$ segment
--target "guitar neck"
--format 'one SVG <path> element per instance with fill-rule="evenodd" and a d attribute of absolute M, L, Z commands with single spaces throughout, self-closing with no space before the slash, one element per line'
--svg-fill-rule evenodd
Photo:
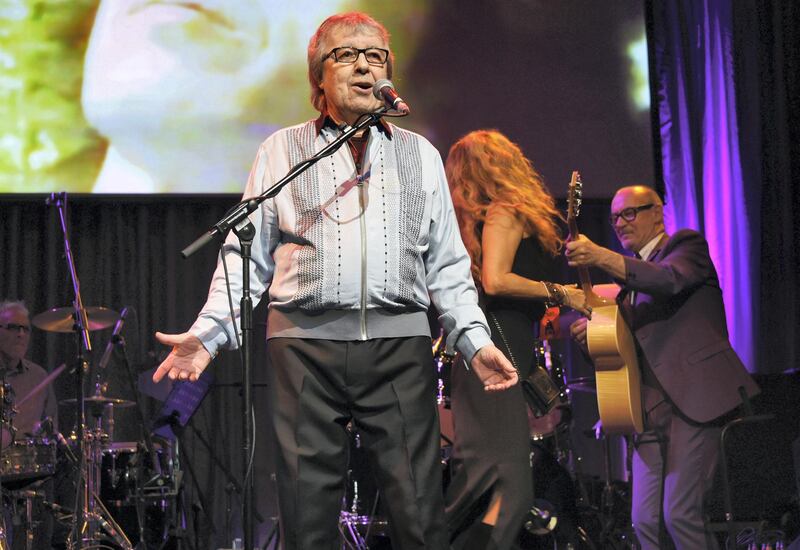
<path fill-rule="evenodd" d="M 587 304 L 593 307 L 604 304 L 608 301 L 599 296 L 594 292 L 590 277 L 588 267 L 579 267 L 577 270 L 580 287 L 586 296 Z M 569 240 L 574 240 L 578 238 L 579 234 L 576 218 L 572 217 L 568 219 L 569 233 Z"/>

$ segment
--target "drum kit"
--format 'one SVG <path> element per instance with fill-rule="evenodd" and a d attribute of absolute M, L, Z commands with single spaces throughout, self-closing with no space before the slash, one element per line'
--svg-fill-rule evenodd
<path fill-rule="evenodd" d="M 101 369 L 96 370 L 93 395 L 60 400 L 59 405 L 77 408 L 75 431 L 66 439 L 51 423 L 43 422 L 40 436 L 24 438 L 11 437 L 8 445 L 4 439 L 0 464 L 0 481 L 9 502 L 25 502 L 26 515 L 23 522 L 27 550 L 34 548 L 34 531 L 41 518 L 33 517 L 34 504 L 39 503 L 38 509 L 48 509 L 59 523 L 72 527 L 64 542 L 67 549 L 86 548 L 117 548 L 131 550 L 135 547 L 163 547 L 168 538 L 166 517 L 174 508 L 181 477 L 170 443 L 166 440 L 155 442 L 148 435 L 143 438 L 149 443 L 112 441 L 114 411 L 135 406 L 136 402 L 104 395 L 108 386 Z M 67 367 L 63 365 L 51 373 L 26 395 L 17 399 L 8 384 L 3 384 L 1 399 L 4 431 L 13 434 L 13 414 L 33 395 L 45 390 Z M 76 333 L 75 310 L 71 308 L 55 308 L 32 317 L 32 324 L 42 330 L 57 333 Z M 51 478 L 75 480 L 74 501 L 65 506 L 53 502 L 52 490 L 48 492 L 37 490 L 40 483 Z M 119 322 L 121 315 L 107 308 L 91 307 L 85 309 L 89 332 L 105 329 Z M 4 525 L 0 524 L 0 550 L 11 547 L 6 539 Z M 107 356 L 115 344 L 124 343 L 116 330 L 106 351 Z M 84 425 L 80 424 L 83 417 L 91 420 Z M 86 364 L 79 363 L 78 369 L 86 369 Z"/>
<path fill-rule="evenodd" d="M 559 355 L 552 350 L 547 340 L 537 342 L 536 359 L 539 365 L 545 368 L 561 391 L 557 400 L 548 411 L 528 411 L 530 434 L 530 462 L 532 470 L 534 499 L 520 530 L 515 548 L 520 550 L 553 549 L 638 549 L 630 529 L 628 484 L 624 482 L 612 480 L 610 474 L 610 454 L 607 440 L 603 439 L 604 480 L 581 472 L 581 459 L 575 455 L 572 443 L 573 419 L 573 392 L 595 394 L 594 377 L 567 379 Z M 351 438 L 350 459 L 346 489 L 339 521 L 343 548 L 362 550 L 390 548 L 388 521 L 383 514 L 379 492 L 355 429 L 348 427 Z M 446 353 L 441 336 L 433 341 L 434 363 L 438 374 L 437 399 L 442 437 L 441 454 L 445 488 L 449 478 L 449 463 L 453 442 L 452 420 L 450 410 L 449 375 L 456 358 Z"/>

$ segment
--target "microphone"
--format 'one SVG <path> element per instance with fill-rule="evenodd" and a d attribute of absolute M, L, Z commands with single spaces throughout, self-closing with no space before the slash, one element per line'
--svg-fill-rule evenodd
<path fill-rule="evenodd" d="M 405 115 L 410 114 L 410 109 L 406 102 L 398 95 L 391 81 L 386 79 L 380 79 L 373 85 L 373 94 L 377 99 L 381 99 L 391 108 Z"/>
<path fill-rule="evenodd" d="M 32 434 L 35 436 L 39 436 L 43 435 L 48 436 L 53 436 L 55 431 L 54 421 L 51 416 L 45 416 L 43 419 L 35 423 L 33 429 Z"/>
<path fill-rule="evenodd" d="M 114 327 L 112 335 L 100 360 L 98 367 L 99 370 L 105 370 L 110 360 L 111 355 L 115 343 L 119 341 L 119 336 L 122 330 L 128 311 L 128 307 L 124 307 L 120 313 L 120 317 Z"/>

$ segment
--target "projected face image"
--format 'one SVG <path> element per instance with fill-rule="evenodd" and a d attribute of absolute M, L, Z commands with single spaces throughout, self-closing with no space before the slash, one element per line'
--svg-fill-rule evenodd
<path fill-rule="evenodd" d="M 94 192 L 233 192 L 240 191 L 259 142 L 274 129 L 310 118 L 314 113 L 309 103 L 305 56 L 308 40 L 321 20 L 341 7 L 338 0 L 317 1 L 213 0 L 195 1 L 157 0 L 103 0 L 98 10 L 85 59 L 82 104 L 86 118 L 110 143 Z"/>

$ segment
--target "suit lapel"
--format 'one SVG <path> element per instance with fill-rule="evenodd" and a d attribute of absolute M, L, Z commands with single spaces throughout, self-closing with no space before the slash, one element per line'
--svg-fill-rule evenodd
<path fill-rule="evenodd" d="M 645 258 L 645 261 L 650 262 L 660 259 L 666 243 L 669 239 L 668 235 L 664 233 L 656 245 L 651 251 L 647 258 Z M 631 308 L 635 307 L 640 301 L 642 294 L 641 292 L 635 292 L 635 295 L 631 305 Z"/>

